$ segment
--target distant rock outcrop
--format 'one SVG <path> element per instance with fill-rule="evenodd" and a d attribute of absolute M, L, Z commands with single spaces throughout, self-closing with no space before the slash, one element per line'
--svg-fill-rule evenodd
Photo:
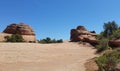
<path fill-rule="evenodd" d="M 27 35 L 35 35 L 35 34 L 33 30 L 30 26 L 23 23 L 19 23 L 21 24 L 11 24 L 8 26 L 7 27 L 7 28 L 2 32 L 10 34 L 14 34 Z"/>
<path fill-rule="evenodd" d="M 98 40 L 96 38 L 97 35 L 94 33 L 92 33 L 88 31 L 87 30 L 84 26 L 79 26 L 75 29 L 72 29 L 71 31 L 71 35 L 70 40 L 72 41 L 76 41 L 74 42 L 78 41 L 87 42 L 93 44 L 97 44 L 98 42 Z"/>
<path fill-rule="evenodd" d="M 4 41 L 4 37 L 7 36 L 11 36 L 13 34 L 18 34 L 22 35 L 25 41 L 28 42 L 36 42 L 35 32 L 33 30 L 29 25 L 22 23 L 18 24 L 12 24 L 8 25 L 4 31 L 2 31 L 4 32 L 0 34 L 2 40 L 0 40 L 0 41 Z"/>

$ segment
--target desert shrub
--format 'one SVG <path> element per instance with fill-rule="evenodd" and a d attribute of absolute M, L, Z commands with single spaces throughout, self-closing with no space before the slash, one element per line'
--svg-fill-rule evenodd
<path fill-rule="evenodd" d="M 62 39 L 58 40 L 54 39 L 52 39 L 49 37 L 46 38 L 38 41 L 40 43 L 62 43 L 64 41 Z"/>
<path fill-rule="evenodd" d="M 38 40 L 38 43 L 46 43 L 46 42 L 43 38 L 42 40 Z"/>
<path fill-rule="evenodd" d="M 6 42 L 10 42 L 11 41 L 11 37 L 10 36 L 6 36 L 4 37 Z"/>
<path fill-rule="evenodd" d="M 115 35 L 112 37 L 115 37 L 119 35 L 115 33 L 117 32 L 115 31 L 119 32 L 120 31 L 116 31 L 119 29 L 117 24 L 115 24 L 117 23 L 113 21 L 111 22 L 104 23 L 103 27 L 104 29 L 97 37 L 98 40 L 105 39 L 103 38 L 111 39 L 112 35 Z"/>
<path fill-rule="evenodd" d="M 61 39 L 56 41 L 59 43 L 62 43 L 64 41 Z"/>
<path fill-rule="evenodd" d="M 106 38 L 105 36 L 104 38 L 104 32 L 101 32 L 101 33 L 97 35 L 97 40 L 100 40 Z"/>
<path fill-rule="evenodd" d="M 111 21 L 113 22 L 104 23 L 103 29 L 104 27 L 104 34 L 103 32 L 104 37 L 109 37 L 114 33 L 112 32 L 118 29 L 118 26 L 115 21 Z"/>
<path fill-rule="evenodd" d="M 35 41 L 29 41 L 29 43 L 35 43 Z"/>
<path fill-rule="evenodd" d="M 105 50 L 109 49 L 109 45 L 108 44 L 109 40 L 107 39 L 101 39 L 98 45 L 94 46 L 97 48 L 97 53 L 99 53 Z"/>
<path fill-rule="evenodd" d="M 116 29 L 118 30 L 113 31 L 113 33 L 111 37 L 109 38 L 112 39 L 120 39 L 120 29 Z"/>
<path fill-rule="evenodd" d="M 51 43 L 52 41 L 50 37 L 46 37 L 48 38 L 44 39 L 46 43 Z"/>
<path fill-rule="evenodd" d="M 97 36 L 97 40 L 99 40 L 99 44 L 97 46 L 96 44 L 97 52 L 101 52 L 105 50 L 109 49 L 109 45 L 108 45 L 110 40 L 113 39 L 119 39 L 120 37 L 120 29 L 119 29 L 117 24 L 113 21 L 112 22 L 104 23 L 103 28 L 104 28 L 103 32 L 102 32 L 98 35 Z"/>
<path fill-rule="evenodd" d="M 118 63 L 119 65 L 120 63 L 120 50 L 116 50 L 112 51 L 108 51 L 103 54 L 103 56 L 98 57 L 96 61 L 96 62 L 99 67 L 99 71 L 116 71 Z"/>
<path fill-rule="evenodd" d="M 24 42 L 24 40 L 22 36 L 18 34 L 14 34 L 10 36 L 6 36 L 4 37 L 6 41 L 7 42 Z"/>

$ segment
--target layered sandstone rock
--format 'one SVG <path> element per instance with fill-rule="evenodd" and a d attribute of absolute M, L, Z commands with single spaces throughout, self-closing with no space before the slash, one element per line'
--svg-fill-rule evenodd
<path fill-rule="evenodd" d="M 25 41 L 28 42 L 36 42 L 35 32 L 33 30 L 29 25 L 22 23 L 18 24 L 11 24 L 8 26 L 6 28 L 3 32 L 4 33 L 0 33 L 1 39 L 0 37 L 0 41 L 4 41 L 4 37 L 7 36 L 11 36 L 13 34 L 18 34 L 22 35 Z"/>
<path fill-rule="evenodd" d="M 75 29 L 72 29 L 71 31 L 71 35 L 70 40 L 73 41 L 77 41 L 88 42 L 92 44 L 97 44 L 98 42 L 96 39 L 96 34 L 94 33 L 92 33 L 88 31 L 87 30 L 84 26 L 79 26 Z"/>
<path fill-rule="evenodd" d="M 33 30 L 30 26 L 23 23 L 19 23 L 21 24 L 11 24 L 8 26 L 7 27 L 7 28 L 2 32 L 10 34 L 14 34 L 27 35 L 35 35 L 35 34 Z"/>

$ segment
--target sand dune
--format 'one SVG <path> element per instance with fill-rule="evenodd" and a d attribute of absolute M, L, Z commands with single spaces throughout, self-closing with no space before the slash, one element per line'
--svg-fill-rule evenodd
<path fill-rule="evenodd" d="M 45 44 L 29 43 L 0 43 L 0 71 L 85 71 L 84 64 L 88 59 L 95 57 L 95 53 L 94 55 L 95 50 L 89 47 L 84 47 L 81 45 L 76 44 L 78 43 L 67 42 L 63 42 L 65 43 L 55 44 Z"/>

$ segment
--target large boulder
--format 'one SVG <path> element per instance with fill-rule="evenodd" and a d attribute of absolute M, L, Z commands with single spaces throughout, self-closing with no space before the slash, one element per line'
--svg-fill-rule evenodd
<path fill-rule="evenodd" d="M 75 41 L 76 42 L 77 41 L 88 42 L 92 44 L 97 44 L 98 42 L 98 40 L 96 38 L 97 35 L 94 33 L 92 33 L 88 31 L 87 30 L 84 26 L 79 26 L 75 29 L 72 29 L 70 35 L 71 33 L 70 39 L 71 41 Z"/>
<path fill-rule="evenodd" d="M 26 42 L 36 42 L 37 41 L 35 36 L 35 32 L 33 30 L 29 25 L 22 23 L 18 24 L 12 24 L 8 25 L 4 31 L 2 32 L 4 33 L 0 33 L 0 38 L 1 36 L 0 41 L 5 41 L 4 37 L 7 36 L 11 36 L 13 34 L 18 34 L 22 35 L 22 36 Z"/>
<path fill-rule="evenodd" d="M 19 23 L 21 24 L 11 24 L 8 26 L 7 27 L 7 28 L 2 32 L 10 34 L 14 34 L 27 35 L 35 35 L 35 34 L 33 30 L 30 26 L 23 23 Z"/>

